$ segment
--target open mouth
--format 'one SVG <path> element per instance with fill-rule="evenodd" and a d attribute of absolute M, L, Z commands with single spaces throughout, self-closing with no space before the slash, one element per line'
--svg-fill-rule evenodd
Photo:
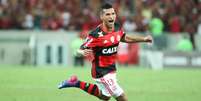
<path fill-rule="evenodd" d="M 113 20 L 109 20 L 109 23 L 113 23 L 115 21 Z"/>

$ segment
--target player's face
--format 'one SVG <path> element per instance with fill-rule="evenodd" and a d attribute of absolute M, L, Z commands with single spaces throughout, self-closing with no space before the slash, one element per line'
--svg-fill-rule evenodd
<path fill-rule="evenodd" d="M 109 8 L 111 9 L 103 9 L 103 12 L 100 17 L 101 17 L 101 21 L 102 20 L 105 25 L 106 23 L 106 26 L 111 27 L 114 25 L 116 18 L 116 14 L 113 8 Z"/>

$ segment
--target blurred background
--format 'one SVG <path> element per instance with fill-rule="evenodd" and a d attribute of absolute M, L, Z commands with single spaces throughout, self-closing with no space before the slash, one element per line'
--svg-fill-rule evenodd
<path fill-rule="evenodd" d="M 67 65 L 65 66 L 73 65 L 73 56 L 78 62 L 83 60 L 79 57 L 74 57 L 73 51 L 82 43 L 78 39 L 84 39 L 88 33 L 100 23 L 99 14 L 99 8 L 102 3 L 108 2 L 112 4 L 116 10 L 118 16 L 117 19 L 121 24 L 127 34 L 151 34 L 154 38 L 154 43 L 152 47 L 140 44 L 134 44 L 130 45 L 126 44 L 121 44 L 119 48 L 119 56 L 124 58 L 118 58 L 119 64 L 127 65 L 129 64 L 151 66 L 153 67 L 154 64 L 151 58 L 155 57 L 159 65 L 158 67 L 163 67 L 167 65 L 201 67 L 201 54 L 200 56 L 201 45 L 199 45 L 201 38 L 201 0 L 122 0 L 49 0 L 0 0 L 0 63 L 3 64 L 36 65 Z"/>
<path fill-rule="evenodd" d="M 84 40 L 87 34 L 101 22 L 99 18 L 99 8 L 102 3 L 108 2 L 112 4 L 116 10 L 118 17 L 117 19 L 121 24 L 127 34 L 151 34 L 154 38 L 154 43 L 152 47 L 141 44 L 134 44 L 130 45 L 126 44 L 120 44 L 119 51 L 119 56 L 124 58 L 118 58 L 118 63 L 124 65 L 128 65 L 132 64 L 137 65 L 153 66 L 154 64 L 151 58 L 155 57 L 160 65 L 157 67 L 172 66 L 182 66 L 201 67 L 201 56 L 200 54 L 201 46 L 199 45 L 201 37 L 201 0 L 0 0 L 0 64 L 34 65 L 64 65 L 66 66 L 73 65 L 74 57 L 79 65 L 82 60 L 82 57 L 75 57 L 73 52 L 82 42 L 78 40 L 80 39 Z"/>
<path fill-rule="evenodd" d="M 4 101 L 39 101 L 43 100 L 52 101 L 58 100 L 63 101 L 80 101 L 81 96 L 84 101 L 95 101 L 95 98 L 89 96 L 83 95 L 83 92 L 74 94 L 75 90 L 58 92 L 55 86 L 60 80 L 65 79 L 72 74 L 76 74 L 84 80 L 91 80 L 89 70 L 91 66 L 89 61 L 83 57 L 75 56 L 75 50 L 80 47 L 89 32 L 101 23 L 99 16 L 99 9 L 102 3 L 108 2 L 112 4 L 115 9 L 118 16 L 117 20 L 122 26 L 127 34 L 153 35 L 154 41 L 153 45 L 143 43 L 133 44 L 120 43 L 117 59 L 118 66 L 120 70 L 120 79 L 125 90 L 128 94 L 128 98 L 132 100 L 145 101 L 190 101 L 198 101 L 201 97 L 200 75 L 201 71 L 196 68 L 201 68 L 201 0 L 0 0 L 0 90 L 0 99 Z M 134 77 L 132 80 L 126 79 L 128 75 Z M 151 70 L 159 70 L 158 72 Z M 48 68 L 50 67 L 57 67 L 55 68 Z M 26 77 L 29 79 L 22 79 Z"/>

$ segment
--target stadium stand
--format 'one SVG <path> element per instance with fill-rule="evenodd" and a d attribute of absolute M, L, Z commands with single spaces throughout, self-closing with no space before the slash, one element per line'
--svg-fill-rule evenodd
<path fill-rule="evenodd" d="M 184 32 L 195 33 L 200 22 L 201 3 L 200 0 L 101 0 L 42 0 L 0 0 L 0 29 L 47 29 L 54 30 L 62 28 L 69 30 L 69 29 L 74 30 L 80 30 L 83 28 L 92 28 L 99 23 L 98 16 L 98 9 L 100 5 L 103 1 L 112 2 L 117 11 L 119 18 L 123 23 L 127 18 L 131 18 L 132 20 L 136 25 L 135 31 L 147 31 L 147 25 L 151 19 L 153 13 L 159 13 L 160 17 L 164 23 L 164 30 L 170 32 Z"/>

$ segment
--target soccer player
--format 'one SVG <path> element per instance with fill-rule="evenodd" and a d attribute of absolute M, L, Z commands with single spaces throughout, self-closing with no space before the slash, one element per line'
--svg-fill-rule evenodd
<path fill-rule="evenodd" d="M 116 68 L 115 63 L 117 51 L 118 46 L 120 41 L 123 42 L 129 43 L 142 42 L 147 42 L 151 43 L 152 41 L 152 37 L 148 35 L 149 36 L 145 36 L 129 35 L 125 34 L 123 30 L 120 26 L 120 25 L 115 22 L 116 18 L 116 14 L 114 8 L 109 4 L 105 4 L 101 7 L 100 16 L 101 21 L 102 19 L 102 24 L 101 24 L 88 35 L 86 42 L 84 42 L 80 49 L 77 51 L 78 55 L 89 56 L 91 57 L 92 63 L 92 67 L 91 71 L 92 77 L 96 82 L 96 84 L 88 83 L 80 80 L 75 76 L 71 76 L 70 79 L 64 81 L 60 83 L 58 87 L 59 89 L 72 87 L 79 88 L 85 91 L 90 94 L 95 96 L 104 101 L 109 101 L 110 98 L 113 97 L 118 101 L 128 101 L 124 92 L 117 82 L 116 75 Z"/>

